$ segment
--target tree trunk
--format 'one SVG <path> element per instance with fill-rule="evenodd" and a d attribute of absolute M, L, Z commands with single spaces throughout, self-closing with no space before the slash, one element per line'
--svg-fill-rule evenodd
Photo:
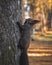
<path fill-rule="evenodd" d="M 52 13 L 51 11 L 48 11 L 48 23 L 47 21 L 48 30 L 52 29 L 51 28 L 51 25 Z"/>
<path fill-rule="evenodd" d="M 17 8 L 18 3 L 17 5 L 18 1 L 19 0 L 0 0 L 0 65 L 19 65 L 20 51 L 17 46 L 20 38 L 20 34 L 18 26 L 17 27 L 16 22 L 18 19 L 17 20 L 18 16 L 17 17 L 18 14 L 16 13 L 20 13 L 16 11 L 18 11 Z"/>

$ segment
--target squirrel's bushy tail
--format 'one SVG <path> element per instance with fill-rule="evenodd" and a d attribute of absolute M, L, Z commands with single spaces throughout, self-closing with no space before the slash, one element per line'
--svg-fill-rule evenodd
<path fill-rule="evenodd" d="M 20 64 L 21 65 L 29 65 L 28 56 L 27 55 L 27 51 L 23 50 L 20 57 L 20 62 L 19 60 Z"/>

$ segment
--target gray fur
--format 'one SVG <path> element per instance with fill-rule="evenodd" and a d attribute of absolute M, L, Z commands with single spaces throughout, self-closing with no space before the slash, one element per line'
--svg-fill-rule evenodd
<path fill-rule="evenodd" d="M 24 24 L 25 25 L 21 25 L 18 21 L 17 23 L 19 27 L 21 33 L 21 37 L 19 41 L 18 48 L 22 49 L 21 50 L 20 63 L 20 65 L 29 65 L 27 53 L 27 50 L 29 46 L 30 42 L 30 33 L 33 26 L 35 24 L 40 21 L 37 20 L 27 19 L 26 20 Z"/>

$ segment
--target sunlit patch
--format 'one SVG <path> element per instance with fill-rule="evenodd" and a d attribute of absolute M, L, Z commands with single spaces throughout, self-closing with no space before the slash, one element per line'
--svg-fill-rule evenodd
<path fill-rule="evenodd" d="M 9 46 L 9 50 L 11 50 L 11 46 Z"/>
<path fill-rule="evenodd" d="M 33 53 L 38 52 L 43 52 L 41 53 L 51 52 L 52 54 L 52 52 L 51 48 L 50 50 L 46 49 L 48 50 L 42 49 L 31 49 L 29 50 L 28 48 L 28 52 L 35 52 Z"/>
<path fill-rule="evenodd" d="M 51 56 L 52 54 L 42 53 L 28 53 L 28 56 Z"/>
<path fill-rule="evenodd" d="M 28 56 L 52 56 L 51 52 L 52 54 L 52 50 L 48 50 L 40 49 L 42 50 L 38 49 L 32 49 L 28 50 Z"/>
<path fill-rule="evenodd" d="M 28 12 L 25 12 L 25 19 L 31 18 L 30 17 Z"/>

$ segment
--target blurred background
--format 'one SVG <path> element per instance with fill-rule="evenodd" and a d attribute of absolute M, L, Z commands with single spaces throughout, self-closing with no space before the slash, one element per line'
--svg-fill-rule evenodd
<path fill-rule="evenodd" d="M 18 1 L 22 3 L 20 4 L 21 8 L 20 11 L 22 12 L 21 17 L 22 15 L 21 20 L 22 21 L 24 21 L 20 23 L 24 24 L 25 19 L 29 18 L 29 17 L 35 20 L 40 20 L 40 23 L 36 24 L 33 29 L 32 31 L 32 35 L 30 35 L 34 38 L 32 39 L 36 38 L 34 39 L 45 40 L 52 40 L 52 1 L 50 0 L 21 0 L 23 1 L 20 0 Z M 18 10 L 19 10 L 19 9 L 18 8 Z M 19 19 L 19 18 L 18 17 L 18 19 Z M 35 36 L 34 37 L 34 35 L 35 35 Z"/>
<path fill-rule="evenodd" d="M 30 17 L 31 18 L 35 20 L 38 19 L 36 20 L 40 20 L 40 23 L 37 24 L 33 27 L 31 37 L 31 43 L 28 50 L 29 61 L 30 65 L 52 65 L 52 59 L 51 61 L 52 55 L 52 1 L 50 0 L 22 0 L 22 22 L 23 20 L 22 24 L 24 24 L 25 19 Z"/>

